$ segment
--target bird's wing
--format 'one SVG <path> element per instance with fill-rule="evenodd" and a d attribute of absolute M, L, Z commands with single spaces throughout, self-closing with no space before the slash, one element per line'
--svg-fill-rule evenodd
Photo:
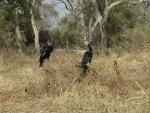
<path fill-rule="evenodd" d="M 89 52 L 86 52 L 83 57 L 82 59 L 82 63 L 86 65 L 89 61 L 90 59 L 88 53 Z"/>
<path fill-rule="evenodd" d="M 44 46 L 40 51 L 41 55 L 42 54 L 45 52 L 46 46 Z"/>
<path fill-rule="evenodd" d="M 93 57 L 93 53 L 91 53 L 89 62 L 91 63 Z"/>

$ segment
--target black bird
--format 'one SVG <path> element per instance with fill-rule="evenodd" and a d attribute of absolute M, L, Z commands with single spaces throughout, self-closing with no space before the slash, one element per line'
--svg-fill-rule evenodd
<path fill-rule="evenodd" d="M 84 75 L 86 73 L 88 68 L 87 64 L 90 63 L 91 63 L 93 56 L 93 51 L 91 45 L 92 44 L 88 44 L 88 48 L 89 50 L 85 52 L 81 62 L 81 67 L 83 70 Z"/>
<path fill-rule="evenodd" d="M 40 63 L 39 67 L 41 68 L 42 67 L 44 62 L 46 59 L 49 60 L 50 54 L 54 51 L 53 48 L 53 47 L 50 41 L 48 39 L 47 43 L 48 44 L 44 46 L 40 51 L 40 57 L 39 61 Z"/>

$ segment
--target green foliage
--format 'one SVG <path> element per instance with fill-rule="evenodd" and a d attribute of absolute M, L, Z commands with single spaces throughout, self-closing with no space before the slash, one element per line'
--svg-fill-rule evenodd
<path fill-rule="evenodd" d="M 59 25 L 59 28 L 52 31 L 52 37 L 54 41 L 56 46 L 59 47 L 69 47 L 73 48 L 81 46 L 82 40 L 80 33 L 81 31 L 81 27 L 79 21 L 78 23 L 78 19 L 73 16 L 69 15 L 61 19 L 58 25 Z"/>
<path fill-rule="evenodd" d="M 53 30 L 52 30 L 50 34 L 51 34 L 51 37 L 56 47 L 63 47 L 64 46 L 63 39 L 61 36 L 60 38 L 61 34 L 59 29 L 55 29 Z"/>
<path fill-rule="evenodd" d="M 20 38 L 22 39 L 16 38 L 14 38 L 13 45 L 16 49 L 17 48 L 23 49 L 23 48 L 25 45 L 26 41 L 27 41 L 25 37 Z"/>
<path fill-rule="evenodd" d="M 30 10 L 32 7 L 31 2 L 33 1 L 29 0 L 15 0 L 17 1 L 9 0 L 3 0 L 3 2 L 1 2 L 1 9 L 4 11 L 1 17 L 3 17 L 3 19 L 1 23 L 3 23 L 5 29 L 2 31 L 4 31 L 2 37 L 3 35 L 3 41 L 2 39 L 1 43 L 9 42 L 9 46 L 10 45 L 16 47 L 23 48 L 22 46 L 28 45 L 33 43 L 34 39 L 34 36 L 31 23 L 31 17 Z M 41 0 L 37 0 L 36 3 L 35 7 L 33 7 L 35 10 L 34 9 L 35 19 L 39 21 L 41 19 L 40 16 L 40 12 L 39 8 L 36 7 L 41 5 L 40 4 Z M 20 33 L 21 37 L 17 38 L 16 31 L 15 32 L 16 26 L 18 26 L 21 34 Z M 6 30 L 8 31 L 5 31 Z M 8 40 L 9 38 L 9 41 Z"/>
<path fill-rule="evenodd" d="M 87 26 L 87 33 L 89 26 L 89 22 L 92 16 L 93 21 L 92 26 L 96 20 L 95 13 L 95 8 L 93 3 L 91 0 L 87 0 L 83 6 L 83 8 L 75 6 L 76 7 L 72 14 L 66 15 L 65 17 L 61 18 L 56 27 L 50 31 L 49 30 L 50 26 L 53 26 L 51 22 L 49 17 L 57 17 L 59 13 L 55 10 L 55 6 L 50 4 L 42 4 L 42 0 L 38 0 L 33 7 L 30 0 L 2 0 L 0 3 L 0 46 L 7 47 L 15 47 L 24 49 L 28 53 L 34 53 L 33 49 L 30 51 L 31 48 L 27 48 L 25 47 L 33 45 L 34 39 L 34 35 L 31 23 L 31 18 L 30 9 L 33 9 L 33 11 L 37 27 L 39 31 L 40 39 L 40 43 L 45 43 L 45 39 L 51 38 L 55 44 L 55 46 L 60 48 L 65 47 L 75 48 L 82 47 L 83 38 L 81 35 L 83 31 L 81 24 L 81 19 L 80 14 L 84 14 L 82 19 L 85 21 L 85 26 Z M 104 24 L 104 28 L 107 34 L 109 45 L 109 47 L 122 50 L 130 51 L 132 47 L 134 50 L 140 46 L 142 49 L 145 45 L 149 45 L 150 41 L 149 36 L 149 21 L 146 16 L 138 18 L 134 11 L 132 11 L 133 8 L 126 5 L 127 4 L 122 4 L 110 10 L 109 16 L 107 21 L 106 26 Z M 101 42 L 100 35 L 101 37 L 99 25 L 94 31 L 93 36 L 93 40 L 97 46 L 101 46 L 97 42 Z M 102 13 L 105 7 L 103 0 L 97 0 L 97 4 L 100 12 Z M 17 25 L 21 33 L 22 38 L 20 40 L 16 35 L 15 30 Z M 110 5 L 111 2 L 117 1 L 115 0 L 108 0 Z"/>
<path fill-rule="evenodd" d="M 27 55 L 31 56 L 36 53 L 36 48 L 35 50 L 34 45 L 30 45 L 32 46 L 25 47 L 23 48 L 23 52 Z"/>
<path fill-rule="evenodd" d="M 109 35 L 114 35 L 119 33 L 125 29 L 127 28 L 131 28 L 134 27 L 135 21 L 136 23 L 136 18 L 129 8 L 125 6 L 119 6 L 117 7 L 112 10 L 111 11 L 109 16 L 107 26 L 106 24 L 106 29 Z"/>
<path fill-rule="evenodd" d="M 2 2 L 0 2 L 0 46 L 3 47 L 8 47 L 6 48 L 10 47 L 13 42 L 14 36 L 14 31 L 13 33 L 14 29 L 13 31 L 14 26 L 13 22 L 6 20 L 7 12 L 4 10 Z"/>
<path fill-rule="evenodd" d="M 150 28 L 149 30 L 150 25 L 149 23 L 150 21 L 145 21 L 145 23 L 139 23 L 134 26 L 134 28 L 130 28 L 126 29 L 119 35 L 114 37 L 113 39 L 113 43 L 112 47 L 116 52 L 120 54 L 120 53 L 124 53 L 125 51 L 129 52 L 133 52 L 138 50 L 142 50 L 146 48 L 147 50 L 150 46 L 150 36 L 149 38 L 150 32 Z"/>
<path fill-rule="evenodd" d="M 12 46 L 16 47 L 20 47 L 25 44 L 26 40 L 25 38 L 19 39 L 18 38 L 15 31 L 17 23 L 19 23 L 19 28 L 21 31 L 25 31 L 24 29 L 28 25 L 29 25 L 30 22 L 29 21 L 30 16 L 29 15 L 29 7 L 28 0 L 18 0 L 14 1 L 10 0 L 5 1 L 1 2 L 0 13 L 0 25 L 1 27 L 0 32 L 1 36 L 0 41 L 2 46 L 6 47 L 10 47 Z M 16 15 L 18 12 L 18 17 L 16 17 Z"/>

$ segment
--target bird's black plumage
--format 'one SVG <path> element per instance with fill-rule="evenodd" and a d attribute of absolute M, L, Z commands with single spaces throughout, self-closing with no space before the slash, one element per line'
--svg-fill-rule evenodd
<path fill-rule="evenodd" d="M 53 46 L 51 45 L 47 45 L 43 47 L 40 51 L 40 57 L 39 61 L 40 63 L 40 67 L 42 67 L 45 60 L 48 59 L 49 60 L 50 55 L 53 51 Z"/>
<path fill-rule="evenodd" d="M 90 63 L 91 63 L 93 56 L 93 52 L 92 48 L 90 44 L 88 44 L 88 48 L 89 50 L 85 52 L 81 62 L 81 68 L 85 69 L 83 70 L 86 71 L 88 67 L 87 64 Z"/>

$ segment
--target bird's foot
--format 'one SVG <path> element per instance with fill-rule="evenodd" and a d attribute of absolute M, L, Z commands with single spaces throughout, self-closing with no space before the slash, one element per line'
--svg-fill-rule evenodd
<path fill-rule="evenodd" d="M 43 66 L 39 66 L 40 69 L 43 69 L 45 67 Z"/>

